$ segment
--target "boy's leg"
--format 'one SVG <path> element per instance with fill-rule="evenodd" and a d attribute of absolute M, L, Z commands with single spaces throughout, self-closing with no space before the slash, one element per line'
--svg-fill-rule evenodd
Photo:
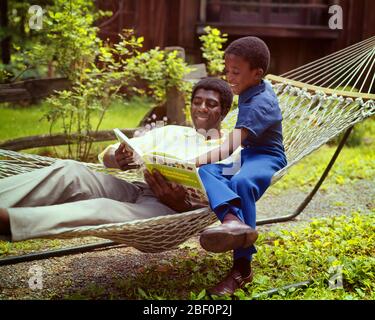
<path fill-rule="evenodd" d="M 222 173 L 223 169 L 230 165 L 211 164 L 211 165 L 202 166 L 199 171 L 203 183 L 207 192 L 211 207 L 223 225 L 216 227 L 207 229 L 200 235 L 200 242 L 203 248 L 212 252 L 224 252 L 238 247 L 249 246 L 256 241 L 257 233 L 254 229 L 243 223 L 243 218 L 241 212 L 241 199 L 239 195 L 231 189 L 231 178 L 234 176 L 224 176 Z M 237 219 L 236 215 L 240 215 L 241 219 Z"/>
<path fill-rule="evenodd" d="M 256 227 L 256 201 L 258 201 L 270 185 L 274 174 L 285 166 L 285 158 L 280 155 L 272 153 L 253 151 L 255 150 L 244 149 L 242 155 L 243 163 L 239 174 L 231 178 L 231 189 L 241 197 L 243 204 L 240 211 L 241 215 L 237 215 L 243 222 L 255 229 Z M 254 245 L 247 248 L 238 248 L 234 250 L 234 259 L 245 257 L 251 260 L 252 254 L 256 252 Z"/>
<path fill-rule="evenodd" d="M 254 231 L 256 223 L 256 212 L 255 203 L 263 194 L 270 184 L 273 174 L 283 167 L 284 162 L 273 155 L 265 153 L 258 153 L 253 150 L 244 149 L 242 153 L 242 163 L 241 170 L 235 175 L 230 178 L 229 182 L 220 175 L 221 171 L 216 166 L 205 168 L 200 174 L 205 187 L 208 187 L 208 193 L 211 206 L 221 221 L 225 223 L 221 226 L 209 229 L 202 234 L 204 241 L 208 246 L 209 251 L 220 252 L 236 249 L 240 249 L 235 254 L 235 258 L 246 257 L 251 260 L 251 254 L 257 251 L 252 246 L 258 234 Z M 225 226 L 226 217 L 231 217 L 229 223 Z M 222 183 L 223 179 L 226 184 Z M 230 187 L 230 191 L 226 190 Z"/>
<path fill-rule="evenodd" d="M 223 175 L 223 169 L 226 168 L 231 167 L 231 164 L 227 165 L 221 164 L 207 164 L 209 165 L 204 165 L 199 168 L 199 174 L 205 188 L 209 201 L 211 209 L 215 212 L 219 220 L 223 222 L 225 215 L 228 213 L 230 206 L 234 203 L 240 204 L 240 199 L 238 195 L 231 189 L 231 185 L 230 180 L 232 177 L 232 175 L 228 176 Z"/>
<path fill-rule="evenodd" d="M 270 184 L 273 174 L 284 166 L 283 164 L 273 157 L 265 155 L 258 155 L 260 156 L 245 157 L 242 166 L 241 171 L 236 175 L 231 178 L 231 188 L 241 199 L 242 204 L 240 208 L 233 208 L 232 211 L 238 219 L 255 229 L 256 223 L 256 210 L 255 203 L 262 195 Z M 247 248 L 234 248 L 233 266 L 228 275 L 214 287 L 208 290 L 210 294 L 219 296 L 227 294 L 232 295 L 236 289 L 243 287 L 247 283 L 251 282 L 253 278 L 253 272 L 251 268 L 252 255 L 257 251 L 253 245 Z"/>

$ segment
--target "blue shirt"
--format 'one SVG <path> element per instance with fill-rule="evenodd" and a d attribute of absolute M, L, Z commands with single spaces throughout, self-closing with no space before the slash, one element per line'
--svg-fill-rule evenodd
<path fill-rule="evenodd" d="M 239 112 L 235 128 L 246 128 L 249 132 L 249 136 L 243 144 L 244 147 L 270 147 L 275 148 L 280 151 L 284 152 L 282 129 L 282 116 L 277 97 L 269 83 L 262 80 L 262 81 L 259 85 L 249 88 L 239 95 Z"/>

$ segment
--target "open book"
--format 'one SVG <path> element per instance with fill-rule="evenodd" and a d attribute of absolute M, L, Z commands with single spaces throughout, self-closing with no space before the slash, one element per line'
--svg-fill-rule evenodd
<path fill-rule="evenodd" d="M 167 181 L 176 183 L 184 187 L 189 201 L 193 203 L 198 203 L 206 205 L 208 204 L 207 196 L 202 182 L 198 173 L 198 169 L 195 164 L 165 153 L 152 151 L 148 152 L 144 152 L 137 147 L 123 132 L 116 128 L 114 132 L 120 142 L 124 143 L 126 148 L 133 153 L 134 162 L 138 164 L 143 164 L 151 173 L 153 169 L 157 169 L 164 177 Z"/>

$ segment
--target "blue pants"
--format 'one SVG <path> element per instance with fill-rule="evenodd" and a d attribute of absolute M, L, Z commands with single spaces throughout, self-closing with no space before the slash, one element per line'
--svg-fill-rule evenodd
<path fill-rule="evenodd" d="M 272 148 L 260 147 L 248 147 L 241 150 L 241 169 L 234 175 L 223 175 L 223 169 L 232 167 L 232 164 L 208 164 L 199 168 L 199 174 L 206 190 L 211 208 L 215 213 L 220 221 L 223 221 L 225 215 L 229 212 L 233 213 L 243 222 L 255 229 L 256 225 L 256 202 L 263 194 L 270 185 L 273 174 L 286 166 L 287 162 L 284 152 Z M 250 260 L 256 251 L 255 246 L 247 248 L 242 248 L 234 250 L 234 259 L 245 257 Z"/>

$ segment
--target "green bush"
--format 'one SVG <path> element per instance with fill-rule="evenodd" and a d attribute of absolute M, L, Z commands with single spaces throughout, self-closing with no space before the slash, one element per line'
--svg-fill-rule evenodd
<path fill-rule="evenodd" d="M 202 47 L 201 47 L 203 58 L 205 58 L 207 64 L 208 74 L 211 76 L 217 76 L 222 75 L 225 66 L 224 63 L 224 54 L 223 45 L 227 40 L 227 34 L 221 34 L 219 29 L 206 26 L 204 30 L 206 34 L 199 37 L 202 42 Z"/>

